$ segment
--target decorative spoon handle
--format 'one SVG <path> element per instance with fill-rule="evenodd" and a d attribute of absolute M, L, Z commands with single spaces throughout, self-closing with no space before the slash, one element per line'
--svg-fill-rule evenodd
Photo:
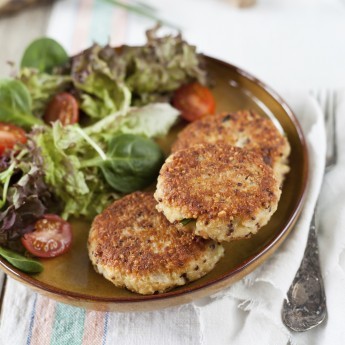
<path fill-rule="evenodd" d="M 285 324 L 291 329 L 295 331 L 305 331 L 319 325 L 325 318 L 327 314 L 326 299 L 319 261 L 319 251 L 316 233 L 315 216 L 315 211 L 311 222 L 306 249 L 299 269 L 287 294 L 287 299 L 284 300 L 282 312 L 282 317 Z"/>

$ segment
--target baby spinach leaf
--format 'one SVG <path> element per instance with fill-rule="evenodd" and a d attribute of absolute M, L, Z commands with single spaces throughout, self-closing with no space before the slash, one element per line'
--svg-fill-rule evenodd
<path fill-rule="evenodd" d="M 41 72 L 45 72 L 50 73 L 53 69 L 55 67 L 61 66 L 67 62 L 69 58 L 65 50 L 59 43 L 52 39 L 44 37 L 33 41 L 26 49 L 23 55 L 21 62 L 21 68 L 28 67 L 35 68 Z"/>
<path fill-rule="evenodd" d="M 30 258 L 28 258 L 11 250 L 0 247 L 0 256 L 1 256 L 14 266 L 22 271 L 29 273 L 39 273 L 43 271 L 43 267 L 42 263 L 37 260 Z"/>
<path fill-rule="evenodd" d="M 130 193 L 148 186 L 157 176 L 164 159 L 162 152 L 159 146 L 153 141 L 144 137 L 130 134 L 122 134 L 113 138 L 109 143 L 106 160 L 100 161 L 100 167 L 107 182 L 112 188 L 123 193 Z"/>
<path fill-rule="evenodd" d="M 8 79 L 0 80 L 0 122 L 11 123 L 25 128 L 29 128 L 36 124 L 42 124 L 42 121 L 34 116 L 31 112 L 32 101 L 28 90 L 25 85 L 21 82 L 17 80 Z"/>

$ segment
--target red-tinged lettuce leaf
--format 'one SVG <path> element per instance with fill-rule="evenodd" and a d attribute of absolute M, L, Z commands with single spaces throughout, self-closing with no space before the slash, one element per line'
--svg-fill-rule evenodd
<path fill-rule="evenodd" d="M 119 195 L 106 183 L 102 177 L 102 173 L 97 166 L 89 166 L 85 167 L 83 163 L 99 156 L 99 154 L 81 134 L 83 132 L 77 124 L 72 126 L 62 126 L 60 122 L 55 122 L 52 128 L 48 127 L 36 128 L 32 133 L 33 138 L 40 148 L 44 160 L 43 169 L 45 173 L 44 178 L 47 184 L 51 186 L 64 207 L 61 214 L 62 218 L 67 219 L 72 216 L 77 217 L 83 216 L 91 219 L 104 210 L 110 203 L 119 198 Z"/>
<path fill-rule="evenodd" d="M 146 45 L 139 47 L 129 47 L 124 50 L 124 54 L 131 55 L 132 58 L 128 67 L 128 73 L 126 77 L 126 83 L 135 96 L 140 99 L 142 103 L 147 103 L 158 100 L 163 96 L 172 92 L 184 84 L 196 80 L 203 84 L 207 84 L 207 79 L 206 70 L 204 69 L 202 56 L 197 53 L 196 47 L 189 44 L 180 36 L 167 35 L 162 37 L 157 36 L 158 27 L 147 31 L 147 41 Z"/>
<path fill-rule="evenodd" d="M 0 188 L 1 196 L 5 190 L 6 196 L 5 203 L 0 212 L 0 244 L 8 246 L 9 242 L 19 238 L 24 234 L 33 230 L 35 221 L 42 217 L 44 213 L 50 212 L 57 203 L 55 197 L 48 186 L 44 183 L 44 173 L 42 167 L 43 161 L 39 150 L 31 139 L 27 144 L 21 146 L 21 150 L 14 155 L 0 160 L 0 165 L 2 168 L 0 176 Z M 9 187 L 6 194 L 4 177 L 9 181 Z"/>
<path fill-rule="evenodd" d="M 39 118 L 42 118 L 45 110 L 49 102 L 53 96 L 60 92 L 69 91 L 72 87 L 72 78 L 68 75 L 51 74 L 47 74 L 31 68 L 22 68 L 20 72 L 17 77 L 27 88 L 30 94 L 32 101 L 32 105 L 31 110 L 34 115 Z"/>
<path fill-rule="evenodd" d="M 156 102 L 168 102 L 173 91 L 177 89 L 182 85 L 196 80 L 203 84 L 207 84 L 207 76 L 202 56 L 196 52 L 196 48 L 182 39 L 181 35 L 170 35 L 159 37 L 157 33 L 158 28 L 147 31 L 147 44 L 138 47 L 123 46 L 119 48 L 113 48 L 108 45 L 103 47 L 96 44 L 70 59 L 71 72 L 74 86 L 78 92 L 81 108 L 86 114 L 95 119 L 104 117 L 117 111 L 124 109 L 129 100 L 135 105 L 141 105 Z M 132 97 L 128 97 L 129 91 Z"/>
<path fill-rule="evenodd" d="M 46 207 L 37 195 L 32 196 L 22 197 L 23 204 L 16 208 L 13 204 L 7 208 L 4 212 L 0 213 L 0 244 L 8 244 L 9 241 L 14 240 L 20 237 L 26 233 L 34 230 L 34 225 L 36 220 L 41 218 L 46 211 Z"/>
<path fill-rule="evenodd" d="M 103 48 L 96 44 L 71 59 L 71 73 L 74 85 L 78 91 L 80 107 L 87 115 L 95 119 L 103 118 L 110 114 L 114 113 L 121 110 L 126 111 L 130 104 L 130 93 L 128 89 L 122 82 L 123 76 L 119 76 L 120 70 L 118 69 L 115 71 L 114 63 L 102 59 L 102 53 L 108 58 L 110 54 L 106 53 L 109 48 Z"/>
<path fill-rule="evenodd" d="M 0 158 L 0 173 L 7 169 L 10 165 L 10 157 L 4 154 Z"/>

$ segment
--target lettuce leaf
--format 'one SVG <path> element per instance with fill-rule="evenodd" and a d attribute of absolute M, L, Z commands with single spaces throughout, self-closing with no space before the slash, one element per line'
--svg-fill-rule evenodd
<path fill-rule="evenodd" d="M 121 133 L 143 135 L 149 138 L 156 138 L 164 136 L 168 133 L 171 128 L 177 121 L 179 117 L 179 111 L 167 103 L 153 103 L 142 107 L 134 107 L 130 109 L 128 113 L 124 116 L 120 113 L 114 113 L 99 121 L 91 126 L 84 128 L 84 132 L 100 141 L 109 140 L 116 134 Z"/>
<path fill-rule="evenodd" d="M 93 123 L 115 113 L 127 114 L 131 105 L 139 106 L 155 102 L 169 102 L 172 92 L 184 84 L 196 80 L 203 84 L 207 84 L 207 76 L 201 55 L 197 53 L 196 48 L 182 39 L 181 35 L 158 36 L 158 26 L 153 29 L 147 32 L 147 41 L 145 45 L 136 47 L 124 46 L 116 48 L 95 44 L 79 54 L 70 58 L 63 66 L 55 66 L 49 73 L 33 68 L 23 67 L 20 71 L 15 82 L 23 84 L 21 90 L 22 95 L 20 104 L 14 103 L 20 116 L 19 120 L 29 129 L 35 124 L 42 124 L 41 119 L 47 105 L 53 96 L 61 92 L 70 92 L 77 98 L 82 114 L 86 114 L 91 121 L 85 121 L 84 124 Z M 52 41 L 48 39 L 37 40 L 40 49 L 45 49 L 44 44 L 50 45 Z M 2 116 L 7 118 L 13 113 L 12 109 L 3 109 Z M 10 85 L 10 92 L 15 87 Z"/>
<path fill-rule="evenodd" d="M 72 78 L 68 75 L 48 74 L 40 72 L 37 69 L 23 68 L 17 77 L 26 86 L 31 96 L 32 100 L 32 105 L 31 110 L 34 115 L 40 118 L 42 118 L 44 111 L 52 96 L 60 92 L 70 89 L 72 86 Z"/>
<path fill-rule="evenodd" d="M 81 102 L 80 107 L 86 114 L 93 118 L 103 118 L 112 113 L 119 111 L 127 111 L 131 101 L 131 93 L 119 77 L 110 70 L 110 66 L 101 57 L 102 48 L 95 44 L 89 49 L 73 58 L 72 63 L 71 73 L 75 87 L 81 92 L 80 95 Z"/>
<path fill-rule="evenodd" d="M 159 37 L 157 35 L 158 27 L 147 31 L 147 41 L 146 45 L 139 47 L 128 47 L 124 54 L 130 55 L 132 58 L 129 63 L 126 83 L 130 89 L 142 103 L 147 103 L 155 101 L 167 93 L 174 91 L 182 85 L 194 80 L 196 80 L 205 85 L 207 81 L 206 71 L 203 67 L 202 57 L 197 54 L 195 46 L 190 45 L 182 39 L 181 35 L 174 36 L 170 35 Z"/>
<path fill-rule="evenodd" d="M 150 138 L 155 138 L 165 136 L 171 128 L 176 122 L 180 113 L 177 109 L 173 108 L 169 103 L 153 103 L 142 107 L 132 109 L 127 116 L 118 118 L 116 122 L 118 123 L 118 129 L 121 133 L 136 134 L 143 135 Z"/>
<path fill-rule="evenodd" d="M 39 150 L 32 140 L 28 140 L 27 144 L 21 146 L 20 152 L 17 156 L 13 155 L 3 157 L 2 160 L 0 178 L 0 190 L 2 197 L 0 204 L 0 245 L 6 245 L 26 233 L 33 230 L 35 221 L 48 211 L 56 210 L 57 201 L 50 187 L 44 182 L 44 173 L 42 167 L 42 157 Z"/>
<path fill-rule="evenodd" d="M 63 127 L 59 122 L 55 122 L 52 128 L 44 127 L 36 128 L 33 133 L 33 137 L 36 143 L 41 149 L 43 160 L 43 167 L 45 174 L 45 182 L 52 187 L 64 206 L 62 217 L 67 219 L 71 216 L 92 218 L 99 213 L 112 201 L 119 197 L 117 193 L 113 192 L 103 180 L 98 168 L 89 167 L 85 168 L 81 168 L 81 161 L 93 158 L 95 153 L 88 143 L 83 140 L 78 131 L 79 125 Z"/>
<path fill-rule="evenodd" d="M 153 138 L 166 134 L 178 117 L 179 112 L 168 104 L 152 104 L 142 108 L 131 109 L 127 115 L 122 115 L 118 113 L 111 115 L 89 127 L 82 129 L 77 125 L 63 127 L 59 122 L 54 123 L 52 128 L 48 127 L 37 127 L 32 134 L 35 143 L 40 148 L 43 159 L 43 167 L 45 174 L 45 182 L 52 187 L 64 206 L 62 216 L 66 219 L 72 216 L 76 217 L 84 216 L 90 219 L 101 212 L 113 201 L 119 198 L 123 195 L 114 190 L 104 176 L 103 165 L 99 163 L 104 157 L 106 152 L 111 151 L 111 144 L 116 136 L 122 133 L 140 135 Z M 124 192 L 123 188 L 117 189 Z M 121 181 L 122 176 L 118 176 Z M 129 186 L 126 190 L 130 190 Z"/>
<path fill-rule="evenodd" d="M 124 97 L 125 93 L 132 92 L 132 104 L 141 105 L 155 102 L 168 101 L 172 92 L 184 84 L 196 80 L 203 84 L 208 82 L 201 55 L 197 54 L 196 48 L 182 39 L 181 35 L 174 36 L 170 35 L 158 37 L 157 32 L 158 28 L 147 31 L 147 44 L 137 47 L 123 46 L 119 48 L 112 48 L 108 46 L 102 47 L 96 44 L 71 59 L 71 73 L 75 87 L 82 91 L 81 98 L 81 107 L 89 116 L 99 119 L 121 109 L 125 106 Z"/>

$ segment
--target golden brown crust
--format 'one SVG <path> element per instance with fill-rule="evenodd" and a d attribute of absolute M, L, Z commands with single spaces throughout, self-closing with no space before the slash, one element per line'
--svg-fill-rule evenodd
<path fill-rule="evenodd" d="M 157 209 L 163 212 L 170 221 L 177 221 L 183 218 L 193 218 L 197 219 L 196 233 L 206 238 L 210 237 L 219 241 L 232 239 L 234 230 L 240 229 L 238 236 L 246 235 L 250 232 L 255 233 L 259 227 L 267 223 L 268 219 L 276 209 L 280 195 L 279 184 L 275 178 L 272 169 L 265 164 L 261 156 L 256 152 L 231 146 L 221 142 L 215 144 L 196 145 L 176 152 L 167 159 L 160 172 L 155 197 L 158 202 Z M 254 223 L 255 229 L 250 229 Z"/>
<path fill-rule="evenodd" d="M 107 266 L 126 274 L 141 276 L 157 272 L 171 272 L 183 270 L 186 263 L 204 255 L 206 250 L 215 248 L 214 242 L 197 237 L 190 231 L 180 230 L 174 225 L 168 222 L 164 215 L 155 210 L 156 202 L 150 193 L 137 192 L 126 196 L 115 202 L 102 213 L 96 217 L 92 225 L 89 238 L 89 247 L 93 247 L 91 255 L 94 264 Z"/>
<path fill-rule="evenodd" d="M 272 166 L 277 162 L 281 160 L 285 160 L 290 151 L 290 147 L 286 138 L 280 133 L 271 120 L 260 115 L 252 111 L 246 110 L 232 113 L 224 112 L 214 116 L 208 116 L 192 123 L 179 133 L 177 141 L 172 145 L 172 153 L 196 144 L 212 143 L 223 141 L 231 145 L 259 151 L 261 154 L 266 164 Z"/>

